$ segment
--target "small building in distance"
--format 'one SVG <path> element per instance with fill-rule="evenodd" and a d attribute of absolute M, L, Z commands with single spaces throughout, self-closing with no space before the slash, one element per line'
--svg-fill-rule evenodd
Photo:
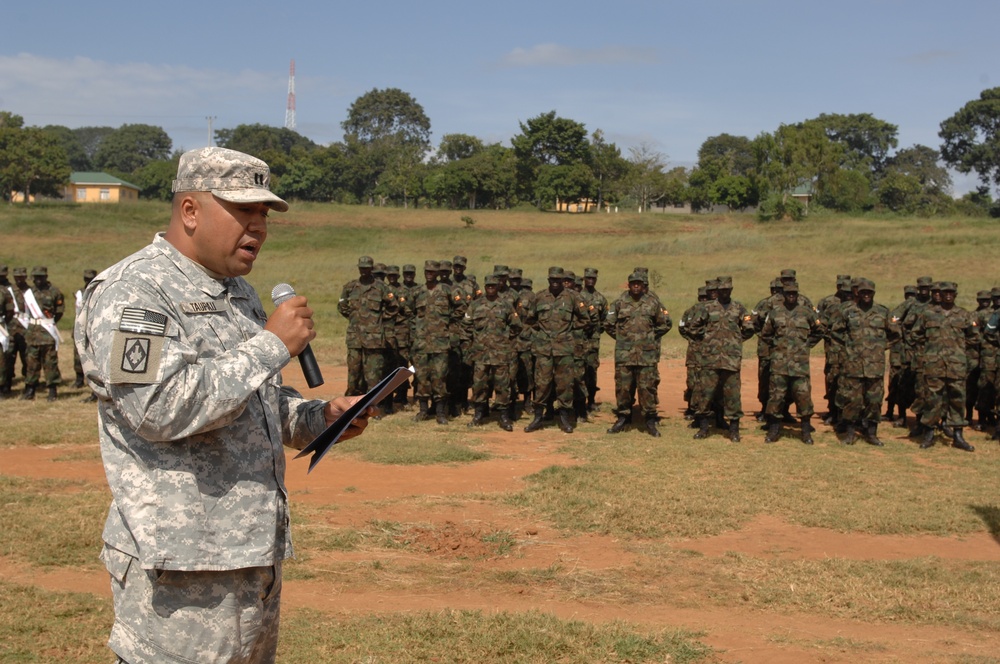
<path fill-rule="evenodd" d="M 137 201 L 140 188 L 138 186 L 103 172 L 72 172 L 69 183 L 65 190 L 64 197 L 65 201 L 80 203 L 109 203 L 132 202 Z"/>

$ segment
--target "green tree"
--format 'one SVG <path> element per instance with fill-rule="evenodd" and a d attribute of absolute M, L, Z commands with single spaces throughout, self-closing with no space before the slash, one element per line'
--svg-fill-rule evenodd
<path fill-rule="evenodd" d="M 481 139 L 471 135 L 455 133 L 457 134 L 447 134 L 442 137 L 436 157 L 438 161 L 451 162 L 470 158 L 483 151 L 485 147 Z"/>
<path fill-rule="evenodd" d="M 93 126 L 75 128 L 72 130 L 91 165 L 90 170 L 93 170 L 94 159 L 101 144 L 107 136 L 113 134 L 116 130 L 115 128 L 104 126 L 99 127 Z"/>
<path fill-rule="evenodd" d="M 942 140 L 941 157 L 946 164 L 963 174 L 975 172 L 983 184 L 1000 187 L 1000 86 L 981 91 L 979 99 L 968 102 L 952 116 L 941 123 L 939 136 Z"/>
<path fill-rule="evenodd" d="M 70 174 L 66 153 L 59 141 L 53 134 L 36 127 L 23 128 L 19 116 L 8 115 L 0 117 L 0 194 L 8 201 L 12 200 L 12 194 L 16 192 L 23 194 L 23 203 L 28 204 L 32 195 L 61 196 L 63 187 L 67 182 Z"/>
<path fill-rule="evenodd" d="M 67 127 L 59 125 L 48 125 L 42 128 L 42 130 L 52 135 L 62 146 L 67 155 L 68 162 L 72 171 L 93 171 L 93 166 L 91 160 L 80 141 L 78 134 L 71 129 Z"/>
<path fill-rule="evenodd" d="M 598 129 L 591 136 L 591 165 L 596 182 L 597 200 L 597 210 L 603 209 L 606 197 L 615 202 L 624 193 L 625 187 L 624 182 L 630 170 L 630 164 L 622 155 L 620 148 L 615 143 L 608 143 L 605 139 L 602 130 Z"/>
<path fill-rule="evenodd" d="M 546 185 L 538 190 L 543 167 L 589 165 L 591 157 L 587 133 L 583 124 L 569 119 L 558 117 L 554 110 L 519 123 L 522 132 L 511 139 L 518 166 L 519 187 L 524 196 L 541 208 L 553 204 L 551 184 L 557 176 L 552 172 L 545 174 Z"/>
<path fill-rule="evenodd" d="M 169 159 L 173 142 L 162 128 L 145 124 L 126 124 L 105 138 L 98 148 L 94 157 L 94 165 L 98 168 L 127 178 L 151 161 Z"/>
<path fill-rule="evenodd" d="M 640 213 L 646 211 L 656 202 L 661 200 L 671 188 L 671 183 L 665 172 L 667 163 L 665 155 L 643 142 L 638 146 L 629 148 L 631 169 L 628 178 L 628 191 L 630 196 L 635 203 Z"/>
<path fill-rule="evenodd" d="M 861 114 L 822 114 L 816 118 L 805 122 L 820 126 L 829 139 L 843 147 L 841 167 L 865 173 L 877 179 L 883 171 L 890 151 L 898 145 L 898 126 L 879 119 L 868 113 Z"/>
<path fill-rule="evenodd" d="M 275 127 L 259 124 L 241 124 L 232 129 L 220 129 L 215 132 L 215 139 L 218 146 L 246 153 L 268 161 L 265 157 L 277 154 L 288 156 L 297 148 L 307 151 L 314 150 L 318 146 L 311 140 L 292 130 L 284 127 Z"/>

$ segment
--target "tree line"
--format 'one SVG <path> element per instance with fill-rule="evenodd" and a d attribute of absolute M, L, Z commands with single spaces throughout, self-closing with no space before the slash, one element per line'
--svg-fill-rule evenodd
<path fill-rule="evenodd" d="M 415 98 L 398 88 L 373 89 L 353 101 L 342 124 L 344 139 L 324 147 L 288 128 L 249 124 L 215 130 L 215 144 L 252 154 L 270 163 L 273 191 L 293 200 L 462 209 L 503 209 L 525 204 L 551 210 L 559 203 L 646 210 L 653 206 L 690 205 L 694 212 L 724 206 L 731 210 L 756 209 L 760 218 L 801 218 L 806 210 L 794 192 L 808 193 L 814 205 L 841 212 L 886 211 L 929 216 L 944 214 L 1000 214 L 990 192 L 1000 184 L 1000 87 L 985 90 L 940 124 L 940 149 L 919 145 L 898 149 L 898 126 L 868 114 L 825 114 L 751 137 L 720 134 L 703 141 L 695 168 L 670 167 L 666 155 L 643 143 L 624 152 L 599 129 L 589 133 L 584 124 L 549 111 L 519 123 L 521 131 L 506 144 L 486 142 L 469 134 L 444 134 L 436 147 L 431 142 L 431 121 Z M 143 198 L 168 200 L 178 154 L 164 129 L 148 124 L 127 124 L 120 127 L 26 127 L 20 115 L 0 110 L 0 196 L 9 202 L 16 192 L 45 196 L 59 196 L 72 171 L 104 171 L 137 185 Z M 980 187 L 955 201 L 948 167 L 978 176 Z"/>

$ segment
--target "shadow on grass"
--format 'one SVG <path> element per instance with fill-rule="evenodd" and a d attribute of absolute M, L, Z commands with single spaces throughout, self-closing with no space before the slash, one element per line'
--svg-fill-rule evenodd
<path fill-rule="evenodd" d="M 992 505 L 970 505 L 970 509 L 980 517 L 988 528 L 991 535 L 996 542 L 1000 545 L 1000 507 Z"/>

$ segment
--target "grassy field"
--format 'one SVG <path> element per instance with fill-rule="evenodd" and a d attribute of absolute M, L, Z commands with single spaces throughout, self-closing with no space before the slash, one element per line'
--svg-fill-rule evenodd
<path fill-rule="evenodd" d="M 798 614 L 877 625 L 948 626 L 960 633 L 1000 638 L 1000 563 L 920 555 L 895 560 L 831 558 L 786 559 L 737 552 L 707 558 L 688 542 L 739 529 L 764 514 L 788 523 L 856 536 L 1000 536 L 1000 506 L 995 489 L 1000 470 L 1000 449 L 977 436 L 973 456 L 938 447 L 921 456 L 909 445 L 843 447 L 823 427 L 813 448 L 795 444 L 733 446 L 719 437 L 693 446 L 685 422 L 671 413 L 657 441 L 636 433 L 605 436 L 606 422 L 588 424 L 552 443 L 574 463 L 554 464 L 531 475 L 520 490 L 455 497 L 454 501 L 484 503 L 550 525 L 568 538 L 599 535 L 619 543 L 636 563 L 592 571 L 557 565 L 522 569 L 492 566 L 490 560 L 519 555 L 523 534 L 502 523 L 481 534 L 487 558 L 439 564 L 422 559 L 413 532 L 430 527 L 417 517 L 385 517 L 349 527 L 336 525 L 339 505 L 293 504 L 297 558 L 286 567 L 287 579 L 309 581 L 318 560 L 344 591 L 361 588 L 432 595 L 462 590 L 507 596 L 529 586 L 560 600 L 612 606 L 658 606 L 756 612 L 763 616 Z M 689 305 L 702 280 L 728 273 L 735 281 L 734 297 L 751 306 L 766 295 L 768 282 L 783 268 L 796 268 L 802 289 L 814 302 L 832 292 L 837 273 L 868 276 L 877 283 L 876 300 L 891 306 L 901 299 L 902 287 L 924 274 L 959 282 L 959 304 L 972 309 L 975 291 L 1000 284 L 1000 275 L 986 268 L 1000 238 L 995 220 L 813 217 L 801 223 L 759 223 L 749 216 L 563 215 L 524 212 L 406 210 L 296 204 L 288 214 L 274 214 L 267 243 L 250 280 L 265 297 L 275 283 L 287 280 L 312 301 L 318 324 L 315 352 L 325 365 L 343 362 L 344 321 L 334 310 L 342 284 L 355 276 L 358 255 L 400 265 L 464 254 L 480 279 L 497 263 L 520 267 L 543 288 L 548 265 L 600 269 L 599 288 L 609 297 L 621 291 L 633 266 L 650 267 L 653 287 L 675 316 Z M 441 610 L 333 614 L 303 607 L 285 612 L 280 661 L 621 662 L 710 661 L 719 656 L 697 631 L 619 622 L 585 622 L 532 612 Z M 151 203 L 133 206 L 0 208 L 0 264 L 48 266 L 52 281 L 71 298 L 85 268 L 100 269 L 147 243 L 167 222 L 169 207 Z M 0 559 L 32 569 L 100 571 L 96 557 L 108 494 L 105 484 L 76 478 L 42 479 L 12 476 L 0 470 Z M 103 644 L 111 618 L 109 602 L 88 594 L 51 592 L 0 580 L 0 662 L 107 662 Z M 378 446 L 350 440 L 330 454 L 387 469 L 467 467 L 493 459 L 488 439 L 461 426 L 418 428 L 401 416 L 377 423 Z M 67 389 L 60 403 L 0 401 L 0 448 L 26 451 L 56 446 L 62 461 L 98 464 L 93 406 L 77 402 L 84 393 Z M 900 661 L 876 639 L 845 635 L 787 644 L 859 660 Z M 372 510 L 413 514 L 429 508 L 419 495 L 373 505 Z M 685 345 L 674 330 L 665 339 L 665 356 L 682 358 Z M 61 352 L 64 377 L 72 378 L 72 354 Z M 69 334 L 72 306 L 59 327 Z M 996 662 L 995 654 L 960 661 Z M 470 228 L 460 218 L 469 213 L 477 222 Z M 751 410 L 754 396 L 744 394 L 744 409 Z"/>

